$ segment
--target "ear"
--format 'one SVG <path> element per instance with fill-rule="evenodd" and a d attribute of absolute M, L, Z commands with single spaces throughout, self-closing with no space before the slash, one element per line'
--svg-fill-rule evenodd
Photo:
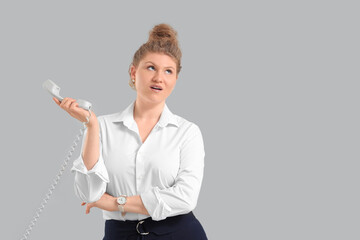
<path fill-rule="evenodd" d="M 136 69 L 134 65 L 131 65 L 130 71 L 130 75 L 131 79 L 135 79 L 136 71 Z"/>

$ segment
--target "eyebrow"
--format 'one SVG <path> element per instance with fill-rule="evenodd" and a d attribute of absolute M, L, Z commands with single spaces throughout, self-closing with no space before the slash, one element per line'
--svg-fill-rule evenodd
<path fill-rule="evenodd" d="M 148 61 L 144 63 L 150 63 L 156 65 L 156 64 L 150 61 Z M 174 69 L 174 67 L 170 66 L 164 68 L 170 68 Z"/>

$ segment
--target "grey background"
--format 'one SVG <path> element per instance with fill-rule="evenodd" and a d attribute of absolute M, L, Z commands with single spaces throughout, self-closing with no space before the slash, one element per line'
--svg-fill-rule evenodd
<path fill-rule="evenodd" d="M 174 91 L 166 101 L 171 111 L 199 125 L 203 134 L 206 152 L 204 181 L 195 214 L 203 225 L 210 239 L 244 239 L 248 240 L 277 239 L 359 239 L 359 110 L 359 4 L 352 1 L 176 1 L 0 1 L 1 152 L 2 158 L 0 179 L 2 216 L 0 239 L 20 239 L 58 171 L 82 125 L 55 104 L 49 94 L 40 87 L 47 78 L 61 86 L 61 96 L 85 99 L 91 102 L 97 115 L 122 111 L 136 96 L 127 84 L 129 77 L 127 71 L 134 52 L 147 40 L 150 29 L 156 24 L 164 22 L 173 26 L 178 32 L 183 55 L 183 68 Z M 29 239 L 102 239 L 104 224 L 100 209 L 94 209 L 88 216 L 73 192 L 73 177 L 68 168 Z M 78 146 L 72 158 L 80 154 Z"/>

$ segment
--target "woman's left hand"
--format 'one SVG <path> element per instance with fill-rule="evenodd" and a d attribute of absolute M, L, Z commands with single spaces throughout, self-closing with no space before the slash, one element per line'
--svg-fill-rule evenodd
<path fill-rule="evenodd" d="M 97 201 L 96 202 L 88 203 L 86 207 L 86 214 L 90 213 L 90 209 L 93 207 L 95 207 L 108 211 L 119 211 L 117 202 L 115 197 L 112 196 L 105 192 L 101 198 Z M 83 205 L 82 206 L 86 204 L 84 201 L 81 205 Z"/>

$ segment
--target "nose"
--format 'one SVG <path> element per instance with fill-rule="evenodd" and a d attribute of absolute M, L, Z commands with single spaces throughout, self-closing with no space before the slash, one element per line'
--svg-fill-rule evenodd
<path fill-rule="evenodd" d="M 153 81 L 158 82 L 163 82 L 165 76 L 163 75 L 165 74 L 160 71 L 156 71 L 156 72 L 153 78 Z"/>

